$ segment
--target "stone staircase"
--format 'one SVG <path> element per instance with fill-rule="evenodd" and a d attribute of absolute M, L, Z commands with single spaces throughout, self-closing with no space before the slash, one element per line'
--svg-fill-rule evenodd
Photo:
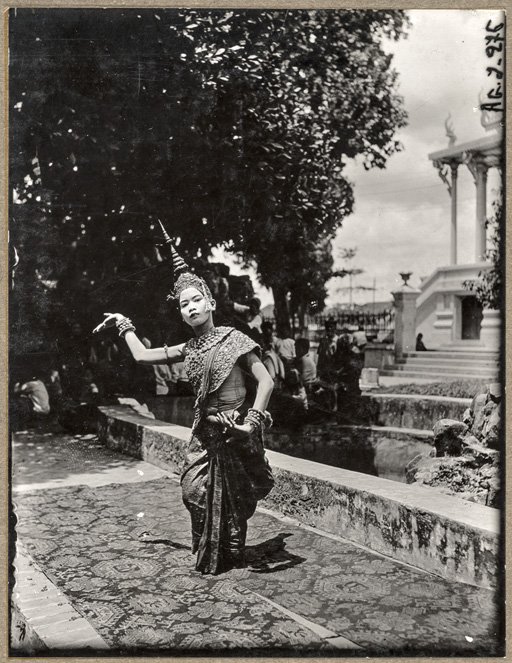
<path fill-rule="evenodd" d="M 448 381 L 462 379 L 478 379 L 496 381 L 499 376 L 499 352 L 466 345 L 447 347 L 425 352 L 412 352 L 405 355 L 402 359 L 380 371 L 381 376 L 390 376 L 404 378 L 421 378 L 439 381 Z"/>

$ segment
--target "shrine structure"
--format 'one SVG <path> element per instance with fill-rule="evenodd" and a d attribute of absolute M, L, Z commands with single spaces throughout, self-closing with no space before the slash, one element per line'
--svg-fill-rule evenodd
<path fill-rule="evenodd" d="M 461 346 L 497 350 L 500 342 L 501 315 L 499 311 L 482 308 L 475 295 L 462 284 L 467 281 L 475 281 L 491 266 L 486 257 L 487 179 L 488 171 L 492 168 L 502 169 L 503 161 L 502 113 L 492 113 L 485 111 L 482 115 L 481 122 L 488 134 L 478 139 L 458 145 L 452 128 L 447 120 L 446 127 L 449 140 L 448 148 L 429 154 L 430 159 L 446 186 L 451 199 L 450 264 L 439 267 L 421 283 L 416 302 L 416 330 L 422 332 L 432 347 Z M 469 264 L 457 264 L 457 186 L 458 172 L 461 167 L 467 167 L 473 176 L 476 189 L 475 238 L 475 260 Z"/>

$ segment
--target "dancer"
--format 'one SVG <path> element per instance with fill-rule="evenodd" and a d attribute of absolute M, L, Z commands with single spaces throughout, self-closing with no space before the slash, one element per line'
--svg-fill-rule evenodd
<path fill-rule="evenodd" d="M 216 304 L 205 281 L 191 272 L 171 245 L 175 279 L 174 290 L 168 298 L 178 302 L 182 318 L 194 331 L 195 337 L 185 343 L 168 347 L 149 349 L 140 341 L 130 320 L 119 313 L 106 313 L 106 318 L 93 332 L 116 325 L 136 361 L 145 364 L 164 364 L 184 361 L 185 370 L 196 395 L 191 441 L 185 469 L 181 478 L 183 501 L 191 515 L 193 552 L 197 554 L 196 569 L 203 573 L 214 574 L 245 565 L 244 554 L 248 519 L 253 515 L 258 501 L 267 495 L 275 484 L 264 451 L 261 431 L 272 422 L 266 410 L 273 386 L 273 381 L 261 361 L 257 344 L 247 336 L 231 327 L 215 327 L 213 321 Z M 251 377 L 257 388 L 251 407 L 248 401 L 248 388 Z M 162 226 L 166 241 L 170 244 L 171 240 Z"/>

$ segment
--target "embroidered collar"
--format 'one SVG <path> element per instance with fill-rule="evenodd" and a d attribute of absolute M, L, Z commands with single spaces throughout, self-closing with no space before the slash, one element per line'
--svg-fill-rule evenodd
<path fill-rule="evenodd" d="M 214 327 L 198 337 L 194 337 L 187 342 L 185 348 L 185 352 L 191 352 L 196 351 L 201 352 L 205 352 L 225 338 L 229 334 L 234 331 L 232 327 L 220 326 L 218 327 Z"/>

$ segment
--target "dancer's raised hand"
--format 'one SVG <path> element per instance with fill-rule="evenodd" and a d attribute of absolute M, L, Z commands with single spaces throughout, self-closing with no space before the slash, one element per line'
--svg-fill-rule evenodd
<path fill-rule="evenodd" d="M 125 317 L 125 316 L 119 313 L 104 313 L 105 316 L 107 316 L 104 321 L 94 328 L 93 333 L 97 333 L 107 328 L 114 326 L 117 322 Z"/>

